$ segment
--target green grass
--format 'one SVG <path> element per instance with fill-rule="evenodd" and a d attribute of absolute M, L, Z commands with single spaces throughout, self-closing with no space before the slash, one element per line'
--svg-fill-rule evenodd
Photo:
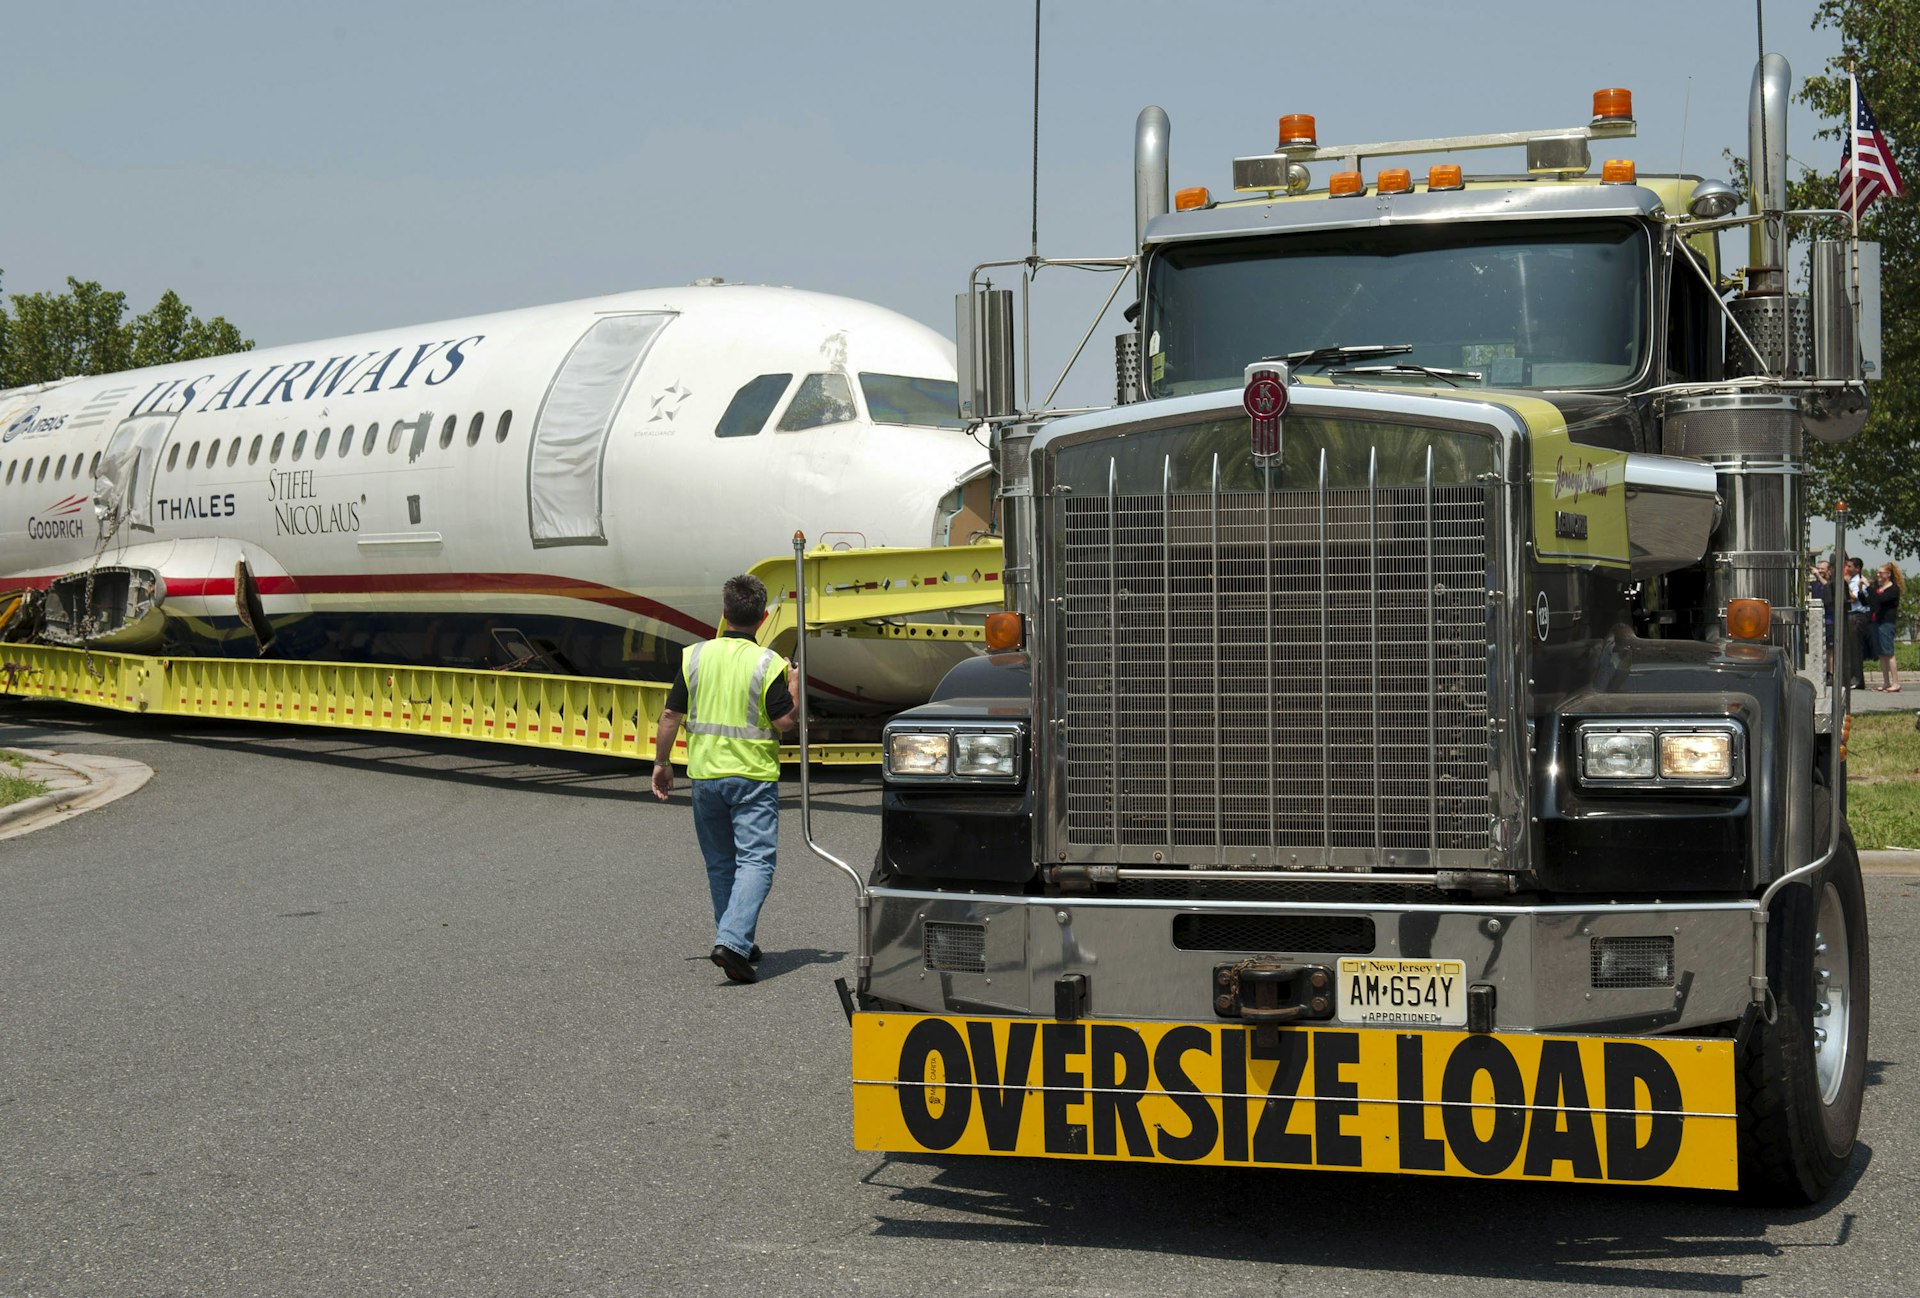
<path fill-rule="evenodd" d="M 48 791 L 47 786 L 35 780 L 28 779 L 16 773 L 24 762 L 24 757 L 10 751 L 0 749 L 0 808 L 44 794 Z"/>
<path fill-rule="evenodd" d="M 1920 731 L 1916 731 L 1913 713 L 1904 711 L 1855 715 L 1848 745 L 1848 818 L 1857 846 L 1863 850 L 1887 848 L 1920 848 Z"/>

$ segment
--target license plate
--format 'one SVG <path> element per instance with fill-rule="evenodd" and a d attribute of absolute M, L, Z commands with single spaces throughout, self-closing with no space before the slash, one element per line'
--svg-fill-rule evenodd
<path fill-rule="evenodd" d="M 1337 985 L 1337 1016 L 1342 1022 L 1411 1024 L 1429 1027 L 1457 1027 L 1466 1025 L 1465 968 L 1462 960 L 1344 958 L 1339 961 Z"/>

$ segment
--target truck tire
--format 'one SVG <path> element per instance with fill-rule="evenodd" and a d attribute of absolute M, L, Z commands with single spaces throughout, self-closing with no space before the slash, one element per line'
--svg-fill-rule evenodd
<path fill-rule="evenodd" d="M 1806 886 L 1788 885 L 1773 900 L 1769 929 L 1768 977 L 1778 1006 L 1775 1022 L 1755 1021 L 1741 1053 L 1736 1086 L 1740 1119 L 1740 1184 L 1744 1197 L 1769 1204 L 1806 1205 L 1820 1201 L 1850 1163 L 1858 1130 L 1866 1073 L 1870 995 L 1867 922 L 1859 859 L 1850 831 L 1843 824 L 1837 854 Z M 1814 844 L 1823 851 L 1833 812 L 1829 791 L 1814 787 Z"/>

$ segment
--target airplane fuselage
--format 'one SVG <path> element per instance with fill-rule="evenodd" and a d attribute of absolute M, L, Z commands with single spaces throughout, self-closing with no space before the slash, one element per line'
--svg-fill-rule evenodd
<path fill-rule="evenodd" d="M 685 643 L 712 633 L 722 580 L 761 559 L 788 552 L 796 529 L 818 544 L 925 545 L 940 542 L 957 484 L 984 465 L 985 451 L 951 423 L 952 346 L 929 328 L 865 303 L 786 289 L 706 285 L 653 290 L 0 392 L 0 587 L 43 586 L 93 568 L 155 573 L 165 587 L 151 631 L 124 630 L 140 649 L 253 655 L 269 629 L 249 625 L 243 603 L 256 594 L 278 653 L 291 657 L 412 662 L 665 678 Z M 832 692 L 874 702 L 911 701 L 951 653 L 868 655 L 850 649 L 815 665 Z"/>

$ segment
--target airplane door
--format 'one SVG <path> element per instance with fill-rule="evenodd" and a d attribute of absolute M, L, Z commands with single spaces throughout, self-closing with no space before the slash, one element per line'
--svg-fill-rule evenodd
<path fill-rule="evenodd" d="M 121 522 L 137 530 L 154 530 L 151 510 L 158 455 L 174 424 L 176 415 L 149 415 L 126 419 L 117 426 L 103 455 L 95 481 L 95 508 L 109 535 Z"/>
<path fill-rule="evenodd" d="M 650 348 L 673 316 L 672 312 L 612 314 L 598 319 L 572 347 L 543 399 L 530 440 L 528 488 L 530 534 L 534 547 L 606 543 L 602 512 L 606 447 L 612 425 Z"/>

